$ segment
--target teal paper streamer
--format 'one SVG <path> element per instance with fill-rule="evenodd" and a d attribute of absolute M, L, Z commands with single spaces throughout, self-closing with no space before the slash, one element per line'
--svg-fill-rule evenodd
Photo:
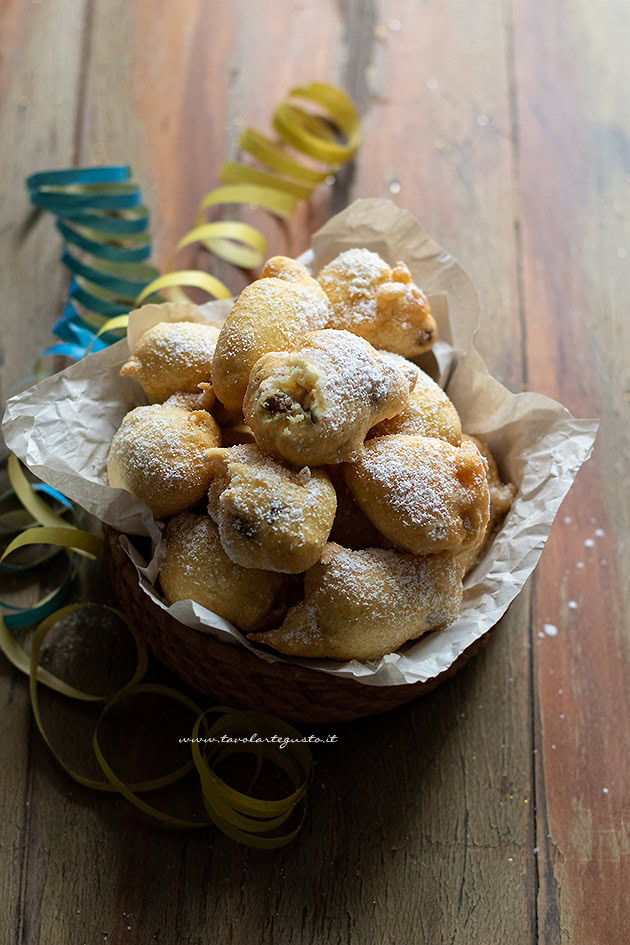
<path fill-rule="evenodd" d="M 41 357 L 62 355 L 75 361 L 120 339 L 120 332 L 109 332 L 97 337 L 98 328 L 109 319 L 129 311 L 136 297 L 160 272 L 146 262 L 151 256 L 150 215 L 147 207 L 143 205 L 140 187 L 131 180 L 131 169 L 125 165 L 103 167 L 77 168 L 36 173 L 27 178 L 26 184 L 32 205 L 55 215 L 57 229 L 64 241 L 61 260 L 72 275 L 64 311 L 53 327 L 53 334 L 59 340 L 45 349 Z M 74 566 L 69 558 L 67 572 L 61 584 L 49 598 L 32 606 L 19 607 L 0 600 L 6 625 L 11 628 L 32 626 L 51 614 L 67 599 L 74 576 Z M 42 483 L 32 487 L 60 503 L 72 515 L 75 509 L 63 495 Z M 0 571 L 18 573 L 38 565 L 17 565 L 1 562 Z M 9 490 L 0 497 L 0 504 L 14 496 L 13 490 Z M 33 380 L 39 379 L 42 373 L 38 362 L 33 371 Z M 0 533 L 7 538 L 12 530 L 0 524 Z"/>
<path fill-rule="evenodd" d="M 26 184 L 32 204 L 55 215 L 57 228 L 64 241 L 61 261 L 72 274 L 64 313 L 54 326 L 53 332 L 60 341 L 45 349 L 42 356 L 63 355 L 77 361 L 93 350 L 98 350 L 120 338 L 120 333 L 113 332 L 97 337 L 98 330 L 107 320 L 130 311 L 139 293 L 159 275 L 159 271 L 146 262 L 151 256 L 150 217 L 147 207 L 143 205 L 140 188 L 131 178 L 131 169 L 126 164 L 39 172 L 27 178 Z"/>

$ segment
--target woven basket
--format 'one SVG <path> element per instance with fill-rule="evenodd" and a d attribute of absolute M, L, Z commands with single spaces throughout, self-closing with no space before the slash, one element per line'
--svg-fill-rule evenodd
<path fill-rule="evenodd" d="M 487 638 L 487 633 L 463 652 L 447 670 L 427 682 L 385 687 L 367 686 L 347 677 L 335 676 L 283 662 L 270 663 L 257 657 L 244 647 L 224 643 L 209 635 L 183 625 L 153 603 L 140 587 L 135 567 L 119 544 L 119 532 L 105 525 L 105 549 L 112 580 L 122 609 L 132 620 L 153 653 L 186 683 L 209 696 L 217 703 L 239 708 L 257 709 L 288 720 L 311 723 L 340 722 L 389 711 L 428 692 L 463 665 Z"/>

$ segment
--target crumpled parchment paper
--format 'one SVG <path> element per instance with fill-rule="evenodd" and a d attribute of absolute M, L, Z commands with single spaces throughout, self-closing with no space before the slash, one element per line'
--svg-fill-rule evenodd
<path fill-rule="evenodd" d="M 182 622 L 232 644 L 246 647 L 266 661 L 291 661 L 327 673 L 349 675 L 365 685 L 396 685 L 425 681 L 445 671 L 461 653 L 500 619 L 537 564 L 557 511 L 581 465 L 591 454 L 598 421 L 575 419 L 561 404 L 535 393 L 511 393 L 490 375 L 472 340 L 480 318 L 475 287 L 455 260 L 430 238 L 411 214 L 382 199 L 359 200 L 329 221 L 313 238 L 312 248 L 302 257 L 315 274 L 342 250 L 362 246 L 378 252 L 391 264 L 402 258 L 409 266 L 414 278 L 430 298 L 440 337 L 433 351 L 418 362 L 442 383 L 459 412 L 464 430 L 487 440 L 503 475 L 517 486 L 518 495 L 503 525 L 484 556 L 467 577 L 461 615 L 449 628 L 427 635 L 378 661 L 334 663 L 326 660 L 298 660 L 263 651 L 247 641 L 236 627 L 192 601 L 183 601 L 166 608 L 155 585 L 162 553 L 161 527 L 143 504 L 127 493 L 107 486 L 106 461 L 110 441 L 127 411 L 146 401 L 135 380 L 119 377 L 119 369 L 128 356 L 129 344 L 126 339 L 77 363 L 8 401 L 2 429 L 7 445 L 36 475 L 106 523 L 128 534 L 143 534 L 151 536 L 156 551 L 148 565 L 125 536 L 120 539 L 137 568 L 140 587 L 158 604 Z M 231 304 L 222 301 L 203 305 L 200 317 L 213 321 L 223 320 Z M 132 344 L 151 323 L 133 316 L 129 331 Z"/>

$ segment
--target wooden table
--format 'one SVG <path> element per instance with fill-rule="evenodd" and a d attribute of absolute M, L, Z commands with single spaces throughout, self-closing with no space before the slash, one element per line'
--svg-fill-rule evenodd
<path fill-rule="evenodd" d="M 624 607 L 629 571 L 628 469 L 630 240 L 630 9 L 624 0 L 541 2 L 534 0 L 339 0 L 232 0 L 6 0 L 0 14 L 3 59 L 1 64 L 2 390 L 27 372 L 61 310 L 65 280 L 52 221 L 31 218 L 22 178 L 40 168 L 129 160 L 153 210 L 159 261 L 192 223 L 197 202 L 213 185 L 245 122 L 265 130 L 273 107 L 291 86 L 317 78 L 339 83 L 353 96 L 363 116 L 365 141 L 355 165 L 298 212 L 285 231 L 260 214 L 273 251 L 298 254 L 321 222 L 356 196 L 385 195 L 414 212 L 439 242 L 457 255 L 479 288 L 485 316 L 478 343 L 493 373 L 514 390 L 529 388 L 558 398 L 577 415 L 602 417 L 597 447 L 560 512 L 538 569 L 483 653 L 437 692 L 390 715 L 338 727 L 339 744 L 319 750 L 307 819 L 297 843 L 275 854 L 252 853 L 218 834 L 184 835 L 141 824 L 124 802 L 79 789 L 58 769 L 33 727 L 24 682 L 3 663 L 1 907 L 0 942 L 51 945 L 216 943 L 524 945 L 531 942 L 619 945 L 630 940 L 630 669 Z M 219 267 L 236 291 L 241 276 Z M 559 627 L 554 638 L 541 633 L 545 622 Z"/>

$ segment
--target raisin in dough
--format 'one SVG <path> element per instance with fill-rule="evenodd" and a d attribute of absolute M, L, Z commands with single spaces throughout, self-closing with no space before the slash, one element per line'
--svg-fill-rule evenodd
<path fill-rule="evenodd" d="M 339 660 L 375 660 L 429 631 L 443 628 L 458 617 L 462 596 L 461 567 L 449 553 L 422 557 L 384 549 L 349 550 L 330 542 L 318 563 L 305 574 L 305 599 L 290 609 L 282 625 L 268 632 L 249 634 L 249 639 L 268 645 L 285 654 Z"/>
<path fill-rule="evenodd" d="M 365 340 L 348 332 L 328 329 L 310 334 L 296 352 L 272 352 L 264 356 L 254 365 L 244 401 L 245 418 L 260 448 L 293 464 L 315 466 L 348 460 L 357 452 L 371 426 L 401 411 L 407 402 L 412 382 L 406 374 Z"/>
<path fill-rule="evenodd" d="M 376 253 L 363 249 L 350 249 L 342 253 L 324 267 L 317 278 L 330 300 L 332 312 L 328 327 L 348 330 L 365 338 L 378 348 L 386 349 L 407 357 L 414 357 L 430 349 L 437 337 L 437 326 L 431 314 L 427 298 L 412 280 L 410 271 L 403 262 L 397 262 L 393 269 Z"/>
<path fill-rule="evenodd" d="M 182 321 L 178 322 L 162 322 L 155 325 L 141 336 L 132 354 L 120 371 L 121 376 L 137 378 L 149 401 L 155 403 L 160 403 L 176 393 L 199 395 L 198 384 L 210 382 L 213 357 L 220 330 L 215 326 L 198 322 Z"/>
<path fill-rule="evenodd" d="M 160 581 L 163 593 L 169 605 L 181 600 L 193 600 L 246 631 L 263 627 L 283 612 L 279 602 L 285 588 L 286 579 L 280 574 L 260 570 L 244 569 L 230 560 L 222 548 L 216 524 L 206 515 L 183 513 L 174 517 L 169 523 L 165 532 L 166 550 L 160 570 Z"/>
<path fill-rule="evenodd" d="M 290 279 L 277 273 L 277 262 L 271 268 L 275 274 L 258 279 L 243 290 L 230 312 L 220 332 L 213 361 L 212 380 L 218 399 L 229 410 L 240 411 L 252 366 L 261 356 L 270 351 L 294 349 L 309 332 L 323 328 L 328 320 L 330 311 L 327 299 L 318 284 L 301 264 L 291 259 L 293 275 L 299 266 L 303 272 L 302 280 Z"/>
<path fill-rule="evenodd" d="M 473 443 L 466 442 L 460 448 L 435 438 L 400 435 L 390 435 L 369 440 L 364 445 L 357 460 L 343 467 L 346 481 L 357 503 L 379 530 L 397 547 L 415 554 L 434 554 L 445 550 L 456 552 L 472 546 L 485 531 L 489 517 L 489 495 L 485 460 Z"/>
<path fill-rule="evenodd" d="M 330 533 L 336 510 L 336 495 L 329 478 L 323 470 L 297 469 L 280 462 L 263 453 L 254 445 L 239 445 L 231 448 L 208 451 L 212 478 L 209 490 L 208 512 L 218 526 L 223 548 L 231 560 L 246 568 L 256 568 L 291 573 L 302 573 L 318 560 Z"/>
<path fill-rule="evenodd" d="M 204 411 L 191 411 L 182 407 L 158 405 L 136 407 L 126 415 L 113 439 L 107 462 L 109 486 L 125 489 L 144 502 L 158 518 L 166 517 L 188 509 L 202 498 L 208 489 L 210 478 L 210 469 L 206 454 L 209 448 L 219 446 L 221 441 L 220 430 L 211 415 Z"/>

